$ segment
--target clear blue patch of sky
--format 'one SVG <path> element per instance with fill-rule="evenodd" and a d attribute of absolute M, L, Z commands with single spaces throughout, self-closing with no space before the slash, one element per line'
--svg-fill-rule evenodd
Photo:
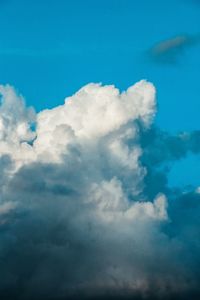
<path fill-rule="evenodd" d="M 169 186 L 174 187 L 192 186 L 200 187 L 200 156 L 191 154 L 186 158 L 188 159 L 182 159 L 173 163 L 173 164 L 169 173 L 168 180 L 168 182 Z"/>

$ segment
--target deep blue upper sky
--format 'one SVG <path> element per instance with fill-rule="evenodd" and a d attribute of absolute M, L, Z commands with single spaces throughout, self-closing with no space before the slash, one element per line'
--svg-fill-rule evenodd
<path fill-rule="evenodd" d="M 172 131 L 181 130 L 189 130 L 198 128 L 199 122 L 200 67 L 199 44 L 191 47 L 186 47 L 185 51 L 177 53 L 177 60 L 175 64 L 159 63 L 152 61 L 148 54 L 149 49 L 160 41 L 182 34 L 190 34 L 195 35 L 200 32 L 200 1 L 190 0 L 170 0 L 166 1 L 154 0 L 100 0 L 75 0 L 71 1 L 59 0 L 55 1 L 47 0 L 0 0 L 0 82 L 13 84 L 25 97 L 27 102 L 39 110 L 62 103 L 63 99 L 84 85 L 90 82 L 101 82 L 105 84 L 114 84 L 122 90 L 136 81 L 144 78 L 153 82 L 157 86 L 159 110 L 157 121 L 162 128 Z"/>

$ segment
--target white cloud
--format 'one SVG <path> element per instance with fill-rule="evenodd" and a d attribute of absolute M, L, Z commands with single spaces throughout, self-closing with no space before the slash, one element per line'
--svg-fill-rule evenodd
<path fill-rule="evenodd" d="M 26 108 L 24 101 L 22 97 L 17 95 L 15 91 L 12 87 L 8 85 L 4 86 L 0 85 L 1 106 L 0 107 L 0 155 L 8 154 L 15 160 L 16 166 L 20 166 L 26 161 L 32 159 L 33 154 L 32 153 L 31 148 L 28 143 L 35 138 L 35 132 L 31 131 L 31 126 L 35 121 L 35 114 L 33 108 Z"/>
<path fill-rule="evenodd" d="M 31 125 L 35 120 L 35 114 L 33 109 L 27 109 L 24 104 L 23 97 L 17 96 L 14 89 L 9 86 L 0 86 L 0 94 L 2 95 L 1 116 L 0 122 L 2 139 L 0 150 L 0 154 L 7 153 L 17 160 L 21 160 L 21 164 L 27 161 L 28 157 L 30 160 L 41 159 L 47 161 L 57 161 L 62 153 L 65 153 L 67 146 L 76 141 L 83 146 L 86 143 L 98 143 L 99 139 L 108 135 L 118 130 L 129 122 L 140 119 L 145 126 L 149 126 L 155 113 L 155 90 L 152 84 L 142 80 L 121 94 L 114 86 L 102 86 L 98 84 L 89 84 L 84 87 L 73 96 L 66 99 L 65 104 L 50 110 L 44 110 L 37 115 L 36 126 L 36 132 L 31 131 Z M 132 123 L 130 135 L 136 134 Z M 33 147 L 28 144 L 35 139 Z"/>

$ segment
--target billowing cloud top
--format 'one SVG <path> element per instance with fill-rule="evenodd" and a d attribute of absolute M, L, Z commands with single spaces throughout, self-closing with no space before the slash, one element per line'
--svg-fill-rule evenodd
<path fill-rule="evenodd" d="M 200 247 L 198 226 L 200 195 L 197 187 L 188 193 L 183 193 L 179 190 L 170 190 L 167 184 L 166 164 L 185 156 L 189 150 L 198 154 L 200 150 L 200 135 L 199 131 L 171 136 L 152 125 L 156 109 L 154 85 L 145 81 L 140 81 L 121 94 L 114 86 L 102 86 L 98 84 L 88 84 L 74 95 L 66 99 L 63 105 L 36 114 L 32 108 L 27 108 L 22 97 L 11 86 L 0 86 L 1 101 L 0 112 L 0 163 L 1 167 L 0 184 L 0 246 L 1 268 L 0 294 L 8 299 L 63 299 L 67 297 L 85 297 L 114 295 L 148 297 L 154 296 L 181 295 L 189 293 L 198 293 Z"/>

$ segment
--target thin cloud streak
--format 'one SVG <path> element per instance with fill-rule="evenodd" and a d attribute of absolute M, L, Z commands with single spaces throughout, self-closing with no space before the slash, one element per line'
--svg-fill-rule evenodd
<path fill-rule="evenodd" d="M 150 49 L 149 53 L 152 60 L 158 63 L 176 64 L 180 55 L 187 49 L 200 43 L 200 36 L 198 35 L 195 36 L 183 34 L 184 35 L 178 35 L 172 38 L 165 40 L 162 41 L 156 44 Z"/>

